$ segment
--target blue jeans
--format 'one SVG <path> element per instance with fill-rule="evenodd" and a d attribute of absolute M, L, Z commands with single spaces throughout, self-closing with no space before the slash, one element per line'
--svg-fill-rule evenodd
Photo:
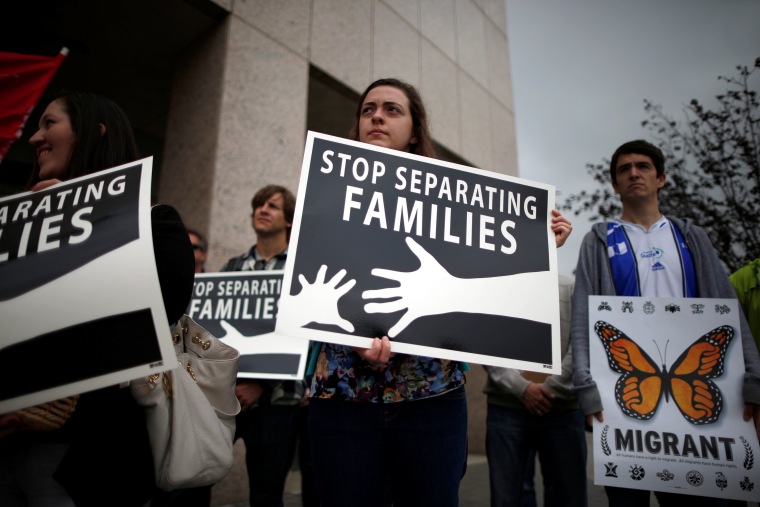
<path fill-rule="evenodd" d="M 527 459 L 524 477 L 520 507 L 537 507 L 537 503 L 534 479 L 535 479 L 535 462 L 536 454 L 535 449 L 531 448 Z"/>
<path fill-rule="evenodd" d="M 261 405 L 240 413 L 236 419 L 236 438 L 243 438 L 246 448 L 246 462 L 250 492 L 250 505 L 258 507 L 282 507 L 285 482 L 294 459 L 297 437 L 297 416 L 299 407 L 295 405 Z"/>
<path fill-rule="evenodd" d="M 386 506 L 392 503 L 394 507 L 434 505 L 444 507 L 458 505 L 459 484 L 466 466 L 467 440 L 467 412 L 464 388 L 458 388 L 446 394 L 426 399 L 393 403 L 370 403 L 317 399 L 310 399 L 309 430 L 318 492 L 322 505 L 334 507 L 375 507 Z"/>
<path fill-rule="evenodd" d="M 533 448 L 537 452 L 544 481 L 544 503 L 545 507 L 560 506 L 587 506 L 586 475 L 586 443 L 584 429 L 584 419 L 579 410 L 552 411 L 545 416 L 535 416 L 520 408 L 511 408 L 488 403 L 486 447 L 488 460 L 492 507 L 517 506 L 521 505 L 528 460 Z"/>

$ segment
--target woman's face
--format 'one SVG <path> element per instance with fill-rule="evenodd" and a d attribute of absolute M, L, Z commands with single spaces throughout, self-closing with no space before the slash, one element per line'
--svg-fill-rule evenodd
<path fill-rule="evenodd" d="M 407 96 L 402 90 L 392 86 L 379 86 L 369 91 L 361 107 L 359 122 L 359 141 L 401 151 L 409 151 L 410 144 L 416 144 L 417 140 L 413 135 L 413 122 Z"/>
<path fill-rule="evenodd" d="M 30 143 L 35 147 L 39 171 L 40 180 L 55 179 L 63 179 L 66 175 L 69 162 L 76 140 L 76 136 L 73 130 L 68 113 L 64 109 L 61 99 L 56 99 L 48 105 L 39 122 L 39 129 L 30 139 Z"/>

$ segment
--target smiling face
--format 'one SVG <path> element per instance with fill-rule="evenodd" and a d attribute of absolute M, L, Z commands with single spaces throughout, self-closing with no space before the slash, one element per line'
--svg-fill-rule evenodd
<path fill-rule="evenodd" d="M 615 193 L 619 194 L 623 203 L 647 199 L 656 199 L 658 190 L 665 185 L 665 173 L 659 175 L 651 158 L 646 155 L 632 153 L 618 156 L 616 171 L 616 181 L 612 181 Z"/>
<path fill-rule="evenodd" d="M 40 181 L 54 178 L 65 179 L 71 157 L 76 141 L 76 135 L 73 130 L 69 116 L 65 109 L 62 101 L 58 99 L 49 104 L 40 119 L 38 131 L 31 137 L 29 142 L 36 148 L 36 152 Z"/>
<path fill-rule="evenodd" d="M 368 91 L 361 108 L 358 126 L 359 134 L 359 141 L 401 151 L 409 151 L 410 145 L 417 143 L 417 139 L 413 136 L 413 122 L 407 96 L 402 90 L 392 86 L 379 86 Z"/>

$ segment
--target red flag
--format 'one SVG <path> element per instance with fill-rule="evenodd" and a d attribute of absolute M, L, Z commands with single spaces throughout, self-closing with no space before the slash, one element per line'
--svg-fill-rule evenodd
<path fill-rule="evenodd" d="M 7 153 L 12 143 L 21 136 L 26 121 L 69 51 L 64 47 L 57 56 L 51 57 L 4 52 L 0 52 L 0 162 Z"/>

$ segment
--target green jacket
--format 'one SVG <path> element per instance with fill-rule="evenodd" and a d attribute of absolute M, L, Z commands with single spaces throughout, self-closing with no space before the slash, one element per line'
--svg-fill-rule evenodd
<path fill-rule="evenodd" d="M 757 258 L 738 270 L 729 277 L 738 297 L 740 303 L 746 317 L 755 342 L 760 351 L 760 290 L 757 288 L 760 283 L 760 258 Z"/>

